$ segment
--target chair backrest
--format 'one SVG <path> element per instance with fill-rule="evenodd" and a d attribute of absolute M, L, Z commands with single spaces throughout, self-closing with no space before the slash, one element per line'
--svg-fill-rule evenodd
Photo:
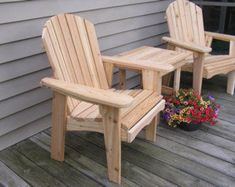
<path fill-rule="evenodd" d="M 108 84 L 104 68 L 102 61 L 97 38 L 94 26 L 92 23 L 78 16 L 73 15 L 69 14 L 63 14 L 52 17 L 48 20 L 45 25 L 42 36 L 44 46 L 49 59 L 50 64 L 52 68 L 53 72 L 55 78 L 66 81 L 67 82 L 81 84 L 97 88 L 108 89 Z M 70 98 L 68 102 L 69 109 L 72 109 L 80 102 Z"/>
<path fill-rule="evenodd" d="M 175 39 L 186 42 L 192 42 L 199 45 L 203 46 L 207 46 L 206 41 L 204 29 L 203 18 L 202 9 L 193 3 L 186 0 L 176 0 L 169 5 L 166 11 L 166 14 L 170 36 Z"/>

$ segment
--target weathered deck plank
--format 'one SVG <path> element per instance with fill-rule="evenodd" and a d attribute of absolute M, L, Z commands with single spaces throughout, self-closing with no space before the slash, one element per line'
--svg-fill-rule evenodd
<path fill-rule="evenodd" d="M 203 165 L 190 160 L 172 153 L 171 152 L 161 148 L 157 147 L 150 143 L 138 140 L 137 140 L 132 144 L 134 145 L 128 145 L 128 147 L 130 147 L 152 157 L 168 164 L 183 171 L 203 180 L 204 180 L 214 185 L 219 186 L 233 185 L 235 183 L 235 179 L 222 173 L 212 169 Z"/>
<path fill-rule="evenodd" d="M 143 168 L 144 169 L 167 180 L 180 186 L 197 186 L 195 185 L 204 186 L 213 186 L 208 183 L 207 182 L 200 179 L 194 177 L 180 170 L 150 156 L 131 148 L 125 145 L 122 146 L 123 154 L 123 159 L 136 165 Z M 103 138 L 97 134 L 92 133 L 87 136 L 80 135 L 82 134 L 77 132 L 77 136 L 80 142 L 83 138 L 87 142 L 91 142 L 86 146 L 92 146 L 91 143 L 100 147 L 104 150 L 104 145 Z"/>
<path fill-rule="evenodd" d="M 203 126 L 199 129 L 201 130 L 208 133 L 230 140 L 234 142 L 235 140 L 235 125 L 229 122 L 222 121 L 220 120 L 218 125 L 214 126 L 206 125 L 201 125 Z"/>
<path fill-rule="evenodd" d="M 174 153 L 181 156 L 206 166 L 207 167 L 220 171 L 220 172 L 233 177 L 235 176 L 235 169 L 234 165 L 230 163 L 219 159 L 209 155 L 197 150 L 191 148 L 179 143 L 173 141 L 159 135 L 157 139 L 156 145 Z"/>
<path fill-rule="evenodd" d="M 202 141 L 207 143 L 212 144 L 216 146 L 221 147 L 228 150 L 233 151 L 235 154 L 235 145 L 233 141 L 231 140 L 226 139 L 219 136 L 214 135 L 209 132 L 206 132 L 199 129 L 198 131 L 190 132 L 182 131 L 179 129 L 175 129 L 176 132 L 180 134 L 181 133 L 191 137 Z"/>
<path fill-rule="evenodd" d="M 140 186 L 136 184 L 141 184 L 145 185 L 148 184 L 148 186 L 166 186 L 172 187 L 176 185 L 167 182 L 159 177 L 156 176 L 132 164 L 125 161 L 123 161 L 124 163 L 124 168 L 123 176 L 124 176 L 131 179 L 130 180 L 126 179 L 127 178 L 122 177 L 122 186 L 129 186 L 131 187 L 136 186 Z M 81 154 L 78 158 L 76 151 L 68 147 L 66 148 L 68 148 L 66 157 L 65 162 L 72 164 L 76 169 L 78 165 L 84 165 L 88 166 L 85 172 L 89 172 L 93 175 L 97 173 L 99 175 L 92 178 L 96 179 L 94 180 L 99 180 L 101 183 L 103 180 L 103 184 L 107 186 L 117 186 L 117 185 L 110 182 L 108 180 L 106 176 L 106 172 L 107 172 L 105 167 L 88 158 Z M 49 149 L 50 136 L 47 135 L 43 133 L 40 133 L 40 139 L 35 140 L 35 137 L 31 138 L 33 142 L 34 141 L 35 141 L 40 144 L 41 143 L 37 141 L 42 141 L 44 145 L 49 151 L 48 147 Z M 135 182 L 133 182 L 129 181 L 131 180 Z M 105 162 L 101 164 L 105 164 Z"/>
<path fill-rule="evenodd" d="M 209 143 L 204 142 L 200 140 L 198 140 L 182 133 L 178 133 L 173 130 L 171 130 L 161 127 L 158 128 L 158 133 L 162 136 L 169 139 L 184 145 L 203 152 L 208 154 L 209 155 L 216 157 L 220 159 L 232 163 L 230 164 L 235 164 L 235 153 L 233 152 L 214 145 Z"/>
<path fill-rule="evenodd" d="M 82 151 L 81 153 L 88 157 L 105 166 L 106 166 L 105 150 L 100 147 L 83 139 L 82 138 L 71 133 L 67 133 L 67 145 L 71 146 L 72 147 L 77 151 Z M 138 171 L 136 174 L 138 176 L 135 176 L 135 172 L 132 172 L 139 169 L 136 166 L 136 164 L 131 164 L 132 162 L 123 158 L 122 163 L 122 171 L 123 171 L 122 175 L 128 178 L 135 179 L 137 182 L 137 184 L 149 186 L 172 186 L 171 183 L 166 180 L 162 179 L 158 176 L 155 176 L 155 180 L 150 180 L 143 178 L 146 176 L 148 176 L 149 171 L 145 171 L 145 175 L 140 176 L 141 172 Z M 135 166 L 133 170 L 131 169 L 134 165 Z M 128 171 L 133 171 L 130 173 Z M 157 180 L 158 177 L 160 180 Z M 124 154 L 122 151 L 122 155 Z M 142 178 L 144 179 L 143 181 Z"/>
<path fill-rule="evenodd" d="M 222 109 L 220 111 L 219 115 L 219 119 L 223 120 L 224 121 L 230 122 L 230 123 L 234 124 L 235 120 L 235 114 L 234 116 L 235 106 L 234 104 L 235 102 L 232 102 L 228 100 L 222 99 L 218 99 L 217 97 L 217 100 L 216 100 L 218 104 L 220 104 Z"/>
<path fill-rule="evenodd" d="M 4 186 L 19 187 L 19 186 L 22 187 L 29 187 L 31 186 L 27 183 L 21 178 L 17 175 L 4 164 L 0 161 L 0 186 Z"/>
<path fill-rule="evenodd" d="M 61 181 L 68 186 L 81 186 L 85 187 L 90 186 L 101 186 L 100 184 L 93 180 L 92 180 L 88 177 L 71 166 L 64 162 L 60 162 L 56 161 L 50 159 L 50 153 L 46 151 L 33 142 L 29 140 L 26 140 L 22 142 L 18 144 L 17 143 L 16 150 L 19 152 L 23 155 L 24 155 L 46 171 L 51 175 L 55 177 L 59 180 Z"/>
<path fill-rule="evenodd" d="M 39 167 L 34 163 L 30 160 L 22 155 L 18 152 L 12 147 L 10 148 L 0 152 L 0 160 L 9 168 L 22 178 L 28 183 L 33 186 L 52 186 L 65 187 L 65 185 L 54 177 L 50 175 L 45 171 Z"/>
<path fill-rule="evenodd" d="M 76 151 L 68 146 L 66 146 L 65 151 L 66 151 L 66 155 L 65 162 L 71 165 L 78 170 L 82 172 L 94 180 L 95 180 L 106 186 L 117 186 L 117 185 L 111 182 L 110 183 L 107 177 L 106 178 L 107 168 L 102 165 L 101 165 L 94 160 L 91 159 L 83 155 L 79 152 Z M 50 150 L 50 143 L 51 139 L 49 135 L 43 132 L 42 132 L 31 138 L 30 139 L 41 147 L 49 152 Z M 135 183 L 134 183 L 123 177 L 122 180 L 122 185 L 128 187 L 130 187 L 139 186 Z"/>

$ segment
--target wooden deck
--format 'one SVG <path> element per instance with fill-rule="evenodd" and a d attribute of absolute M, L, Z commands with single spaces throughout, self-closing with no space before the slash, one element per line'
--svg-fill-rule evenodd
<path fill-rule="evenodd" d="M 172 130 L 161 124 L 158 128 L 156 144 L 152 144 L 141 139 L 142 134 L 131 144 L 122 144 L 122 186 L 143 186 L 147 187 L 154 186 L 200 186 L 204 187 L 209 186 L 235 186 L 235 96 L 225 95 L 226 81 L 225 77 L 217 77 L 210 80 L 204 80 L 204 94 L 209 92 L 216 97 L 218 103 L 222 105 L 222 110 L 220 113 L 220 123 L 213 127 L 205 125 L 199 130 L 195 132 L 185 132 L 178 129 Z M 0 186 L 9 186 L 13 187 L 30 186 L 90 186 L 117 186 L 109 182 L 106 175 L 106 163 L 103 138 L 101 134 L 95 133 L 67 133 L 66 140 L 66 149 L 65 162 L 61 163 L 50 159 L 49 151 L 50 137 L 50 130 L 47 130 L 0 152 Z M 184 82 L 186 82 L 189 76 L 183 75 Z"/>

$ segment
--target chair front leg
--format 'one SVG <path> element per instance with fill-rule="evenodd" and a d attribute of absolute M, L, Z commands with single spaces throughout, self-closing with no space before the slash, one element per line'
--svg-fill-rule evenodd
<path fill-rule="evenodd" d="M 108 174 L 109 180 L 120 184 L 121 180 L 121 128 L 120 117 L 120 113 L 119 109 L 111 107 L 105 106 L 100 106 L 100 112 L 103 118 L 104 132 L 104 136 L 106 152 L 107 165 L 108 169 Z"/>
<path fill-rule="evenodd" d="M 51 138 L 52 136 L 51 143 L 51 158 L 56 160 L 59 161 L 63 161 L 64 159 L 64 155 L 65 137 L 67 112 L 67 97 L 59 93 L 55 92 L 53 94 L 52 119 L 52 131 Z"/>
<path fill-rule="evenodd" d="M 228 74 L 227 89 L 227 93 L 233 95 L 234 95 L 235 83 L 235 71 L 233 71 Z M 233 57 L 235 57 L 235 41 L 230 41 L 230 50 L 229 55 Z"/>
<path fill-rule="evenodd" d="M 160 73 L 161 72 L 157 72 L 149 70 L 144 70 L 142 71 L 143 83 L 143 89 L 147 90 L 151 90 L 156 92 L 159 95 L 161 95 L 162 83 L 162 77 Z M 145 134 L 145 138 L 150 141 L 155 142 L 156 140 L 156 131 L 157 125 L 160 121 L 160 112 L 146 128 Z"/>
<path fill-rule="evenodd" d="M 235 83 L 235 71 L 233 71 L 228 74 L 227 89 L 227 93 L 231 95 L 234 95 Z"/>
<path fill-rule="evenodd" d="M 161 116 L 157 115 L 158 116 L 154 117 L 150 124 L 146 127 L 145 136 L 146 140 L 150 141 L 154 143 L 156 140 L 157 125 L 159 121 L 159 119 L 157 119 Z"/>

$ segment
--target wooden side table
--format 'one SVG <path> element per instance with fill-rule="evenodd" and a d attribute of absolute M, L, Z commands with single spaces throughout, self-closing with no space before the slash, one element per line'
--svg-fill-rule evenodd
<path fill-rule="evenodd" d="M 159 94 L 164 93 L 169 93 L 169 90 L 172 90 L 164 86 L 162 90 L 162 77 L 170 72 L 174 72 L 174 83 L 173 90 L 177 91 L 180 87 L 180 83 L 181 67 L 186 64 L 185 59 L 192 54 L 189 52 L 180 52 L 164 49 L 152 47 L 144 46 L 143 47 L 137 48 L 127 52 L 122 53 L 113 57 L 119 61 L 120 61 L 120 75 L 120 84 L 123 89 L 126 87 L 126 70 L 122 69 L 121 65 L 125 65 L 125 68 L 128 67 L 132 70 L 134 70 L 142 73 L 143 85 L 144 89 L 149 89 L 157 91 Z M 147 67 L 151 67 L 151 70 L 143 70 Z M 118 61 L 115 61 L 116 66 Z M 110 59 L 105 59 L 108 60 Z"/>

